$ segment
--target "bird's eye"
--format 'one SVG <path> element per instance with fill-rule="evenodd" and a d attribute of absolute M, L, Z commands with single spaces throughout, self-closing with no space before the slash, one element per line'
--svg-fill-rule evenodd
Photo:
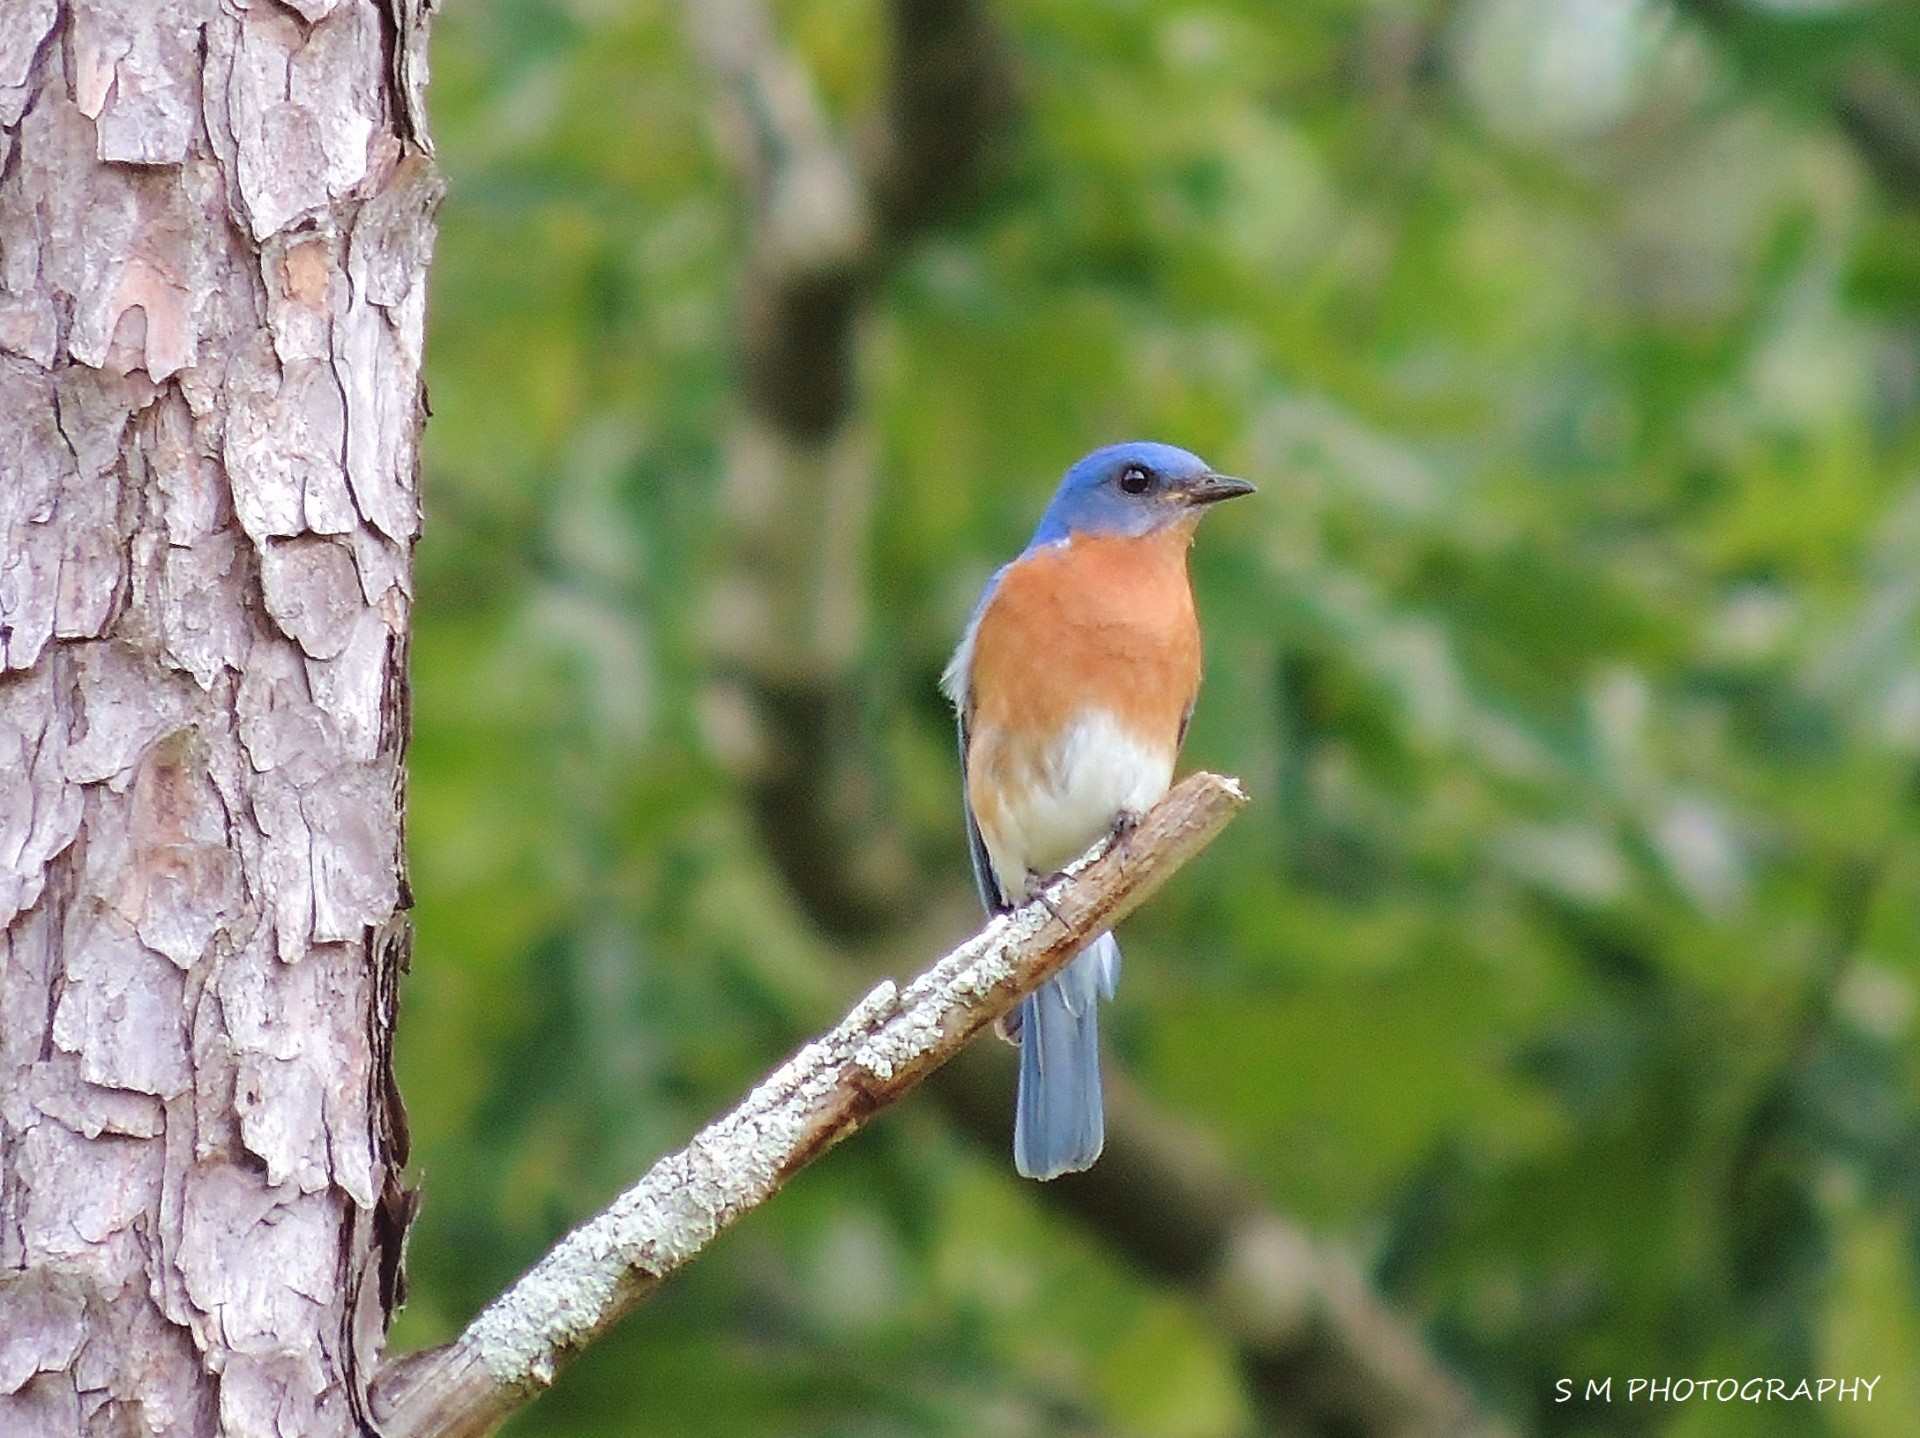
<path fill-rule="evenodd" d="M 1127 493 L 1136 495 L 1145 493 L 1151 486 L 1152 478 L 1148 470 L 1139 464 L 1130 464 L 1122 470 L 1119 480 L 1121 488 Z"/>

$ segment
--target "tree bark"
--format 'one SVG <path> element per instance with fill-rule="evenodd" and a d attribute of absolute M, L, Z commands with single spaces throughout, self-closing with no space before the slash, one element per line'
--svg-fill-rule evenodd
<path fill-rule="evenodd" d="M 425 28 L 417 0 L 299 0 L 240 8 L 211 0 L 12 0 L 0 9 L 0 1433 L 326 1435 L 364 1432 L 364 1393 L 398 1284 L 406 1134 L 387 1059 L 396 981 L 408 954 L 401 801 L 425 278 L 439 188 L 420 124 Z"/>

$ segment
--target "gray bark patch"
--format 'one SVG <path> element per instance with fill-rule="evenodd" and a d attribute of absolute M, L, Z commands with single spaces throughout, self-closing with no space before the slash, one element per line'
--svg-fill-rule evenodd
<path fill-rule="evenodd" d="M 396 88 L 423 39 L 418 16 L 361 0 L 236 7 L 208 0 L 21 0 L 0 6 L 0 781 L 0 1435 L 358 1435 L 365 1379 L 377 1360 L 410 1199 L 400 1184 L 404 1127 L 388 1070 L 395 976 L 404 963 L 399 710 L 416 504 L 423 305 L 439 180 L 408 143 L 418 98 Z"/>

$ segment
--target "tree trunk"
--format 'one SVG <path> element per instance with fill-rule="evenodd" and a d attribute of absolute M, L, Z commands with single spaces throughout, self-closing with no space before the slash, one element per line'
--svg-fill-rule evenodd
<path fill-rule="evenodd" d="M 388 1064 L 395 983 L 408 955 L 401 802 L 425 279 L 438 186 L 419 124 L 425 36 L 417 0 L 295 0 L 240 8 L 219 0 L 5 0 L 0 5 L 0 1434 L 353 1435 L 397 1283 L 406 1135 Z"/>

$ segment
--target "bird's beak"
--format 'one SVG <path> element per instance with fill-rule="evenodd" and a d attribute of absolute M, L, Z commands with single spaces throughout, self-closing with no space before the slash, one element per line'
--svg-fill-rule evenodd
<path fill-rule="evenodd" d="M 1241 479 L 1213 474 L 1207 474 L 1183 488 L 1183 496 L 1188 504 L 1194 506 L 1208 505 L 1232 498 L 1255 493 L 1255 486 Z"/>

